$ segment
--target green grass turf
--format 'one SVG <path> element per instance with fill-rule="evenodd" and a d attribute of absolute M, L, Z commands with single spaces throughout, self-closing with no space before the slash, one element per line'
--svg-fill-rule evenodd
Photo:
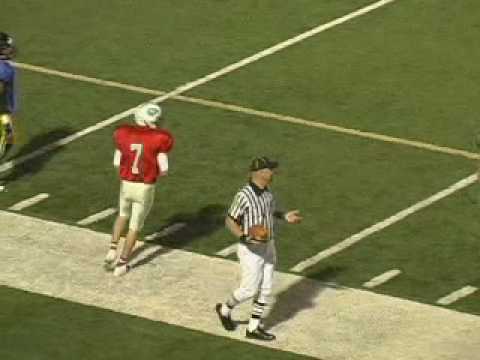
<path fill-rule="evenodd" d="M 473 163 L 457 158 L 297 126 L 169 101 L 166 112 L 178 142 L 172 158 L 172 174 L 159 185 L 156 204 L 144 230 L 147 234 L 175 221 L 187 222 L 188 228 L 163 243 L 211 255 L 234 241 L 223 229 L 223 214 L 236 189 L 245 182 L 248 162 L 254 155 L 265 154 L 278 158 L 282 165 L 273 187 L 284 206 L 301 208 L 306 218 L 302 227 L 282 227 L 278 248 L 282 270 L 444 188 L 475 171 Z M 198 95 L 292 115 L 470 150 L 471 138 L 476 129 L 477 103 L 474 90 L 480 78 L 477 65 L 480 55 L 475 44 L 479 34 L 478 2 L 471 0 L 461 2 L 402 0 L 324 33 L 192 92 Z M 19 60 L 85 74 L 152 87 L 168 89 L 194 79 L 365 4 L 369 1 L 325 1 L 303 0 L 293 3 L 216 1 L 162 2 L 147 1 L 135 5 L 135 19 L 128 2 L 107 7 L 89 1 L 73 4 L 57 1 L 21 3 L 7 0 L 0 14 L 1 28 L 17 35 L 21 50 Z M 477 224 L 474 216 L 476 208 L 453 198 L 444 201 L 367 240 L 356 247 L 309 270 L 309 276 L 355 286 L 394 266 L 405 270 L 403 275 L 377 291 L 430 303 L 468 281 L 477 286 Z M 40 192 L 51 192 L 52 198 L 24 212 L 30 215 L 70 223 L 116 204 L 118 185 L 112 165 L 111 127 L 14 170 L 8 192 L 0 195 L 1 208 Z M 46 135 L 60 127 L 80 129 L 147 99 L 141 95 L 21 72 L 22 111 L 18 125 L 25 144 L 17 148 L 17 152 L 27 152 L 53 137 Z M 473 296 L 453 306 L 457 309 L 478 313 L 477 297 Z M 112 218 L 91 226 L 97 230 L 110 232 Z M 457 232 L 464 235 L 452 243 Z M 442 239 L 442 247 L 434 246 Z"/>
<path fill-rule="evenodd" d="M 374 291 L 430 303 L 434 303 L 440 298 L 467 285 L 480 287 L 480 264 L 477 257 L 480 252 L 480 224 L 478 220 L 479 202 L 479 185 L 475 184 L 383 231 L 365 239 L 360 243 L 349 249 L 325 260 L 307 271 L 312 277 L 330 270 L 330 280 L 336 281 L 344 285 L 359 287 L 366 281 L 388 270 L 398 268 L 403 272 L 400 276 L 382 285 L 376 287 Z M 480 305 L 477 293 L 448 307 L 480 315 Z"/>
<path fill-rule="evenodd" d="M 248 162 L 256 154 L 266 154 L 279 159 L 281 165 L 273 186 L 279 201 L 287 208 L 300 208 L 306 217 L 302 226 L 282 226 L 278 243 L 280 263 L 279 268 L 285 271 L 300 261 L 349 236 L 415 203 L 448 186 L 474 171 L 472 163 L 462 159 L 396 145 L 386 144 L 348 136 L 328 133 L 315 129 L 276 122 L 178 102 L 169 102 L 165 108 L 169 120 L 168 125 L 177 138 L 176 147 L 171 156 L 171 174 L 158 184 L 155 204 L 144 229 L 144 234 L 149 234 L 175 222 L 186 222 L 188 227 L 175 235 L 163 240 L 162 244 L 211 255 L 235 241 L 223 228 L 223 217 L 234 192 L 246 181 Z M 62 222 L 72 223 L 94 213 L 117 204 L 118 180 L 111 164 L 113 149 L 111 138 L 112 128 L 108 128 L 72 144 L 49 159 L 41 170 L 11 183 L 0 200 L 1 206 L 5 208 L 22 199 L 40 192 L 51 192 L 51 198 L 24 211 L 26 214 Z M 383 267 L 395 266 L 395 261 L 387 255 L 383 261 L 370 261 L 369 255 L 381 251 L 385 245 L 373 242 L 374 246 L 363 257 L 350 259 L 350 251 L 345 252 L 346 262 L 330 260 L 309 272 L 309 276 L 324 280 L 337 280 L 342 284 L 357 286 L 380 272 Z M 414 283 L 405 286 L 405 296 L 411 296 L 409 286 L 414 287 L 419 299 L 429 302 L 439 293 L 450 289 L 451 283 L 436 278 L 427 289 Z M 92 226 L 95 230 L 110 232 L 113 219 L 109 218 Z M 424 271 L 424 264 L 421 257 L 412 266 L 412 271 L 422 278 Z M 426 241 L 421 233 L 411 232 L 408 236 L 408 242 L 419 243 Z M 448 258 L 439 258 L 438 266 L 450 266 Z M 406 253 L 410 252 L 410 246 L 402 247 L 405 241 L 397 245 Z M 449 247 L 448 254 L 455 255 L 457 247 Z M 270 135 L 258 142 L 258 133 Z M 460 252 L 465 239 L 456 244 Z M 394 293 L 401 297 L 403 288 Z M 359 266 L 369 271 L 358 271 Z M 60 178 L 63 186 L 57 186 Z M 455 276 L 463 276 L 460 271 Z"/>
<path fill-rule="evenodd" d="M 215 82 L 193 90 L 189 94 L 305 118 L 407 138 L 416 139 L 448 146 L 472 150 L 473 134 L 479 130 L 478 123 L 479 103 L 476 98 L 480 74 L 478 63 L 480 59 L 480 47 L 475 45 L 480 35 L 480 3 L 475 0 L 456 2 L 444 0 L 402 0 L 393 3 L 371 13 L 318 35 L 278 54 L 251 65 Z"/>
<path fill-rule="evenodd" d="M 19 48 L 19 60 L 78 73 L 164 89 L 169 89 L 203 76 L 284 40 L 371 2 L 367 0 L 330 0 L 326 1 L 300 0 L 279 3 L 275 0 L 227 0 L 176 0 L 111 1 L 103 4 L 93 0 L 77 2 L 67 2 L 59 0 L 30 1 L 3 0 L 0 16 L 3 31 L 9 31 L 16 36 Z"/>
<path fill-rule="evenodd" d="M 93 87 L 87 84 L 34 73 L 20 70 L 18 77 L 21 96 L 20 101 L 20 112 L 16 115 L 15 127 L 16 145 L 11 155 L 12 157 L 30 152 L 41 146 L 72 134 L 82 129 L 108 118 L 113 115 L 135 106 L 149 99 L 144 95 L 103 87 Z"/>
<path fill-rule="evenodd" d="M 0 329 L 2 336 L 2 344 L 0 348 L 0 356 L 3 360 L 82 359 L 153 359 L 166 358 L 174 360 L 189 359 L 249 359 L 253 356 L 264 359 L 309 359 L 306 357 L 292 353 L 279 351 L 186 329 L 180 327 L 74 303 L 0 286 Z"/>

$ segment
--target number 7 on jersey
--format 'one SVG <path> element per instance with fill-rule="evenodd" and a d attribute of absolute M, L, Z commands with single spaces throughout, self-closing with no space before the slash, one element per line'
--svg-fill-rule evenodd
<path fill-rule="evenodd" d="M 130 150 L 135 152 L 135 157 L 131 170 L 132 174 L 136 174 L 135 175 L 139 174 L 138 164 L 139 164 L 140 159 L 143 154 L 143 144 L 139 144 L 133 143 L 130 146 Z"/>

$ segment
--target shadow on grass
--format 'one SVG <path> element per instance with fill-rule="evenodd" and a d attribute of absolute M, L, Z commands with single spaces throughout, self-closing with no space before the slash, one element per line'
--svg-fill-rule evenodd
<path fill-rule="evenodd" d="M 299 313 L 304 310 L 316 307 L 315 300 L 324 289 L 333 288 L 339 289 L 343 288 L 334 282 L 336 276 L 345 269 L 338 267 L 333 267 L 329 266 L 314 274 L 309 274 L 309 276 L 314 277 L 316 280 L 309 278 L 302 277 L 277 295 L 275 304 L 266 320 L 266 326 L 270 328 L 285 322 L 293 318 Z"/>
<path fill-rule="evenodd" d="M 31 176 L 42 170 L 45 165 L 54 155 L 63 150 L 63 147 L 59 147 L 54 149 L 48 150 L 45 154 L 39 155 L 19 164 L 17 164 L 5 174 L 1 175 L 0 180 L 7 183 L 16 181 L 26 176 Z M 73 134 L 75 131 L 68 128 L 57 128 L 46 133 L 35 136 L 27 143 L 20 147 L 14 158 L 8 160 L 10 161 L 14 161 L 19 158 L 33 153 L 41 148 L 61 139 Z"/>
<path fill-rule="evenodd" d="M 132 259 L 140 257 L 141 253 L 152 247 L 158 247 L 158 249 L 145 257 L 133 263 L 132 268 L 144 265 L 150 262 L 155 258 L 172 250 L 186 247 L 191 243 L 199 238 L 208 236 L 224 226 L 225 210 L 227 206 L 218 204 L 212 204 L 204 207 L 194 213 L 178 213 L 167 220 L 166 225 L 156 230 L 158 237 L 146 242 L 146 246 L 140 248 L 132 253 Z M 168 229 L 176 228 L 176 230 L 169 233 Z"/>

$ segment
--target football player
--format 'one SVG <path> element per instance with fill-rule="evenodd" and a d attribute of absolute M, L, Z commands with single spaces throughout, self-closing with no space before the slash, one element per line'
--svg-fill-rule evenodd
<path fill-rule="evenodd" d="M 114 156 L 114 165 L 118 167 L 121 180 L 119 203 L 119 214 L 115 222 L 110 247 L 105 259 L 106 264 L 112 264 L 117 257 L 117 247 L 121 235 L 129 220 L 129 228 L 123 248 L 114 270 L 114 276 L 124 275 L 129 269 L 128 261 L 133 248 L 154 200 L 155 184 L 158 177 L 166 175 L 168 171 L 168 159 L 167 154 L 172 149 L 174 141 L 172 136 L 167 130 L 159 128 L 162 117 L 162 110 L 157 104 L 148 103 L 138 107 L 134 113 L 135 125 L 122 125 L 115 130 L 114 137 L 116 148 Z"/>
<path fill-rule="evenodd" d="M 15 89 L 15 70 L 8 60 L 12 59 L 16 52 L 13 39 L 11 36 L 4 32 L 0 32 L 0 158 L 4 157 L 13 144 L 13 127 L 12 114 L 14 114 L 17 109 Z"/>

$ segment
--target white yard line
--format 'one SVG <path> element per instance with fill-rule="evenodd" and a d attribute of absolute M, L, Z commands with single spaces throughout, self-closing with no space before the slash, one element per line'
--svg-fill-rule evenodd
<path fill-rule="evenodd" d="M 165 91 L 155 90 L 150 89 L 143 87 L 131 85 L 114 81 L 106 80 L 101 79 L 78 74 L 74 74 L 66 72 L 35 65 L 19 62 L 11 62 L 14 66 L 21 69 L 40 73 L 59 77 L 67 79 L 79 81 L 93 84 L 101 86 L 117 88 L 130 91 L 144 94 L 148 94 L 158 96 L 162 95 L 166 93 Z"/>
<path fill-rule="evenodd" d="M 396 0 L 381 0 L 322 25 L 316 27 L 289 39 L 261 51 L 241 60 L 231 64 L 217 71 L 180 86 L 170 92 L 164 93 L 151 100 L 151 102 L 159 103 L 223 76 L 280 51 L 320 33 L 358 17 L 364 15 L 381 7 L 395 1 Z M 134 113 L 135 107 L 124 111 L 107 119 L 60 140 L 40 148 L 32 153 L 19 157 L 0 166 L 0 172 L 6 171 L 21 163 L 44 154 L 57 148 L 65 145 L 92 132 L 102 129 Z"/>
<path fill-rule="evenodd" d="M 292 116 L 254 109 L 243 106 L 205 99 L 185 96 L 182 95 L 172 96 L 172 99 L 193 104 L 246 114 L 273 120 L 325 130 L 368 139 L 389 143 L 417 148 L 424 150 L 472 159 L 476 160 L 480 159 L 480 155 L 467 151 L 423 142 L 415 140 L 406 139 L 370 132 L 339 126 L 319 121 L 314 121 Z M 85 82 L 103 86 L 118 88 L 134 92 L 159 96 L 165 94 L 165 91 L 150 89 L 143 87 L 90 77 L 23 63 L 17 62 L 13 64 L 18 68 L 73 80 Z"/>
<path fill-rule="evenodd" d="M 369 288 L 373 288 L 382 284 L 383 284 L 397 276 L 401 274 L 401 271 L 397 269 L 393 269 L 373 278 L 367 282 L 363 283 L 363 287 Z"/>
<path fill-rule="evenodd" d="M 48 198 L 49 197 L 49 193 L 41 193 L 34 196 L 19 202 L 15 204 L 8 208 L 10 210 L 16 211 L 20 211 L 26 208 L 34 205 Z"/>
<path fill-rule="evenodd" d="M 477 174 L 472 174 L 443 190 L 401 211 L 390 217 L 367 228 L 358 233 L 355 234 L 327 249 L 322 251 L 314 256 L 302 261 L 290 269 L 292 271 L 297 272 L 301 272 L 324 259 L 340 252 L 348 248 L 364 239 L 370 235 L 380 231 L 402 220 L 412 214 L 419 211 L 428 206 L 476 182 L 477 180 Z"/>
<path fill-rule="evenodd" d="M 320 33 L 358 17 L 366 14 L 383 6 L 396 1 L 394 0 L 381 0 L 329 22 L 318 26 L 303 33 L 256 53 L 250 56 L 203 77 L 183 85 L 170 92 L 156 98 L 153 102 L 160 102 L 180 94 L 218 78 L 244 67 L 266 57 L 271 55 Z"/>
<path fill-rule="evenodd" d="M 0 165 L 0 173 L 10 170 L 16 166 L 34 158 L 41 156 L 49 152 L 66 145 L 86 135 L 109 126 L 126 117 L 133 114 L 135 108 L 131 108 L 93 125 L 83 129 L 73 134 L 61 139 L 41 147 L 30 153 L 16 158 Z"/>
<path fill-rule="evenodd" d="M 467 159 L 480 160 L 480 154 L 474 153 L 467 151 L 414 140 L 406 139 L 365 131 L 334 125 L 319 121 L 314 121 L 287 115 L 280 114 L 266 111 L 258 110 L 246 107 L 209 100 L 183 96 L 177 96 L 175 99 L 182 101 L 224 110 L 241 113 L 278 121 L 315 128 L 377 141 L 412 147 L 433 152 L 440 153 L 467 158 Z"/>
<path fill-rule="evenodd" d="M 158 232 L 155 232 L 146 236 L 145 235 L 145 240 L 148 241 L 156 240 L 157 239 L 168 236 L 175 233 L 184 228 L 187 224 L 182 222 L 178 222 L 180 223 L 175 223 L 165 228 Z"/>
<path fill-rule="evenodd" d="M 78 225 L 86 226 L 96 222 L 104 219 L 116 213 L 117 212 L 116 208 L 109 208 L 104 210 L 87 217 L 77 222 Z"/>
<path fill-rule="evenodd" d="M 217 252 L 216 255 L 224 257 L 227 257 L 233 254 L 237 251 L 238 245 L 238 243 L 235 243 Z"/>
<path fill-rule="evenodd" d="M 466 286 L 444 297 L 440 298 L 437 302 L 437 304 L 442 305 L 449 305 L 457 301 L 474 293 L 478 290 L 478 288 L 471 286 Z"/>

